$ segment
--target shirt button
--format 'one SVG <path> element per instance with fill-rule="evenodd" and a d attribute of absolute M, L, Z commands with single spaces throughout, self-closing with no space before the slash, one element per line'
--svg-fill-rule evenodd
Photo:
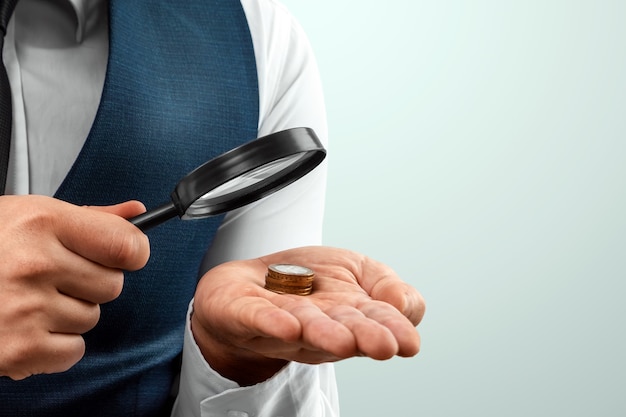
<path fill-rule="evenodd" d="M 249 417 L 249 414 L 245 412 L 241 411 L 233 410 L 229 410 L 227 414 L 227 417 Z"/>

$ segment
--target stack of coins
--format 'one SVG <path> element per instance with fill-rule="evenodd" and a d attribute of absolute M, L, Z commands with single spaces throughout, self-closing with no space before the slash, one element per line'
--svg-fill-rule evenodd
<path fill-rule="evenodd" d="M 310 269 L 302 266 L 289 264 L 273 264 L 268 267 L 266 278 L 265 288 L 274 292 L 282 294 L 309 295 L 312 291 L 314 272 Z"/>

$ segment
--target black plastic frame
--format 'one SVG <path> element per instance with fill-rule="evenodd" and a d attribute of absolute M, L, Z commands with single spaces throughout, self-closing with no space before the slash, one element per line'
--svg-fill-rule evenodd
<path fill-rule="evenodd" d="M 202 217 L 220 214 L 243 206 L 265 197 L 292 183 L 307 174 L 323 161 L 326 155 L 326 151 L 313 130 L 305 127 L 299 127 L 277 132 L 254 140 L 225 153 L 205 163 L 184 177 L 177 185 L 171 195 L 171 201 L 132 219 L 131 222 L 143 230 L 153 227 L 177 215 L 182 218 L 190 206 L 199 198 L 225 183 L 271 162 L 298 154 L 302 155 L 292 164 L 263 180 L 236 191 L 208 200 L 208 208 Z"/>

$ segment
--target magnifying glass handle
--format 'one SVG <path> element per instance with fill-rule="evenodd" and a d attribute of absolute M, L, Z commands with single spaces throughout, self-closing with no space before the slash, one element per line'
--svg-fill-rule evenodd
<path fill-rule="evenodd" d="M 179 215 L 178 211 L 172 201 L 155 208 L 144 213 L 129 219 L 129 221 L 143 231 L 145 231 Z"/>

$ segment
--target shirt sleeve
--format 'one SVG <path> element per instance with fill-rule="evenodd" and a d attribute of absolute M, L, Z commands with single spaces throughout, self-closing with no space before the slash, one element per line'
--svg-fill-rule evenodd
<path fill-rule="evenodd" d="M 333 364 L 311 365 L 291 363 L 267 381 L 250 387 L 241 387 L 212 370 L 199 351 L 188 324 L 186 330 L 180 388 L 172 416 L 196 417 L 297 416 L 306 417 L 339 415 L 339 410 Z M 301 28 L 283 6 L 272 0 L 242 0 L 252 35 L 258 71 L 260 103 L 259 136 L 294 127 L 312 127 L 326 148 L 328 144 L 326 117 L 319 73 L 311 47 Z M 265 199 L 227 214 L 203 263 L 203 271 L 228 260 L 252 258 L 281 250 L 301 246 L 322 244 L 321 235 L 327 170 L 325 161 L 308 175 Z"/>

